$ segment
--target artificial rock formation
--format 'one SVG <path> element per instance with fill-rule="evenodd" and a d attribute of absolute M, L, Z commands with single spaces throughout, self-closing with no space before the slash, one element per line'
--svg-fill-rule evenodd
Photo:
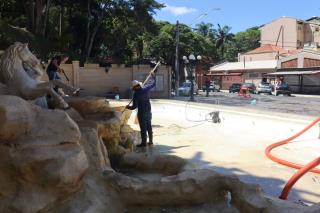
<path fill-rule="evenodd" d="M 69 196 L 78 191 L 81 186 L 81 180 L 85 173 L 88 167 L 88 163 L 87 158 L 80 144 L 81 135 L 77 125 L 64 111 L 56 111 L 44 110 L 29 103 L 20 98 L 13 96 L 0 96 L 0 194 L 0 212 L 36 212 L 47 208 L 60 200 Z"/>
<path fill-rule="evenodd" d="M 123 155 L 131 150 L 132 150 L 133 144 L 139 140 L 139 131 L 133 129 L 134 127 L 130 126 L 128 123 L 131 113 L 132 112 L 128 110 L 124 110 L 125 104 L 120 102 L 112 101 L 107 101 L 106 99 L 94 97 L 88 97 L 84 98 L 73 98 L 68 101 L 69 105 L 76 109 L 86 121 L 91 121 L 98 133 L 99 137 L 104 143 L 108 151 L 110 159 L 112 164 L 116 164 Z"/>
<path fill-rule="evenodd" d="M 131 143 L 123 143 L 123 136 L 133 139 L 137 133 L 128 124 L 130 112 L 121 113 L 126 103 L 116 102 L 109 102 L 104 99 L 94 98 L 75 98 L 68 100 L 69 104 L 75 108 L 65 111 L 43 109 L 15 96 L 0 96 L 0 212 L 51 212 L 74 213 L 83 212 L 98 213 L 102 212 L 119 213 L 140 213 L 181 212 L 185 213 L 198 212 L 243 212 L 247 213 L 262 212 L 307 212 L 312 213 L 320 212 L 320 206 L 305 207 L 288 201 L 284 201 L 265 195 L 259 186 L 243 183 L 237 177 L 221 175 L 211 170 L 196 170 L 183 159 L 173 156 L 160 154 L 150 148 L 139 153 L 129 151 Z"/>

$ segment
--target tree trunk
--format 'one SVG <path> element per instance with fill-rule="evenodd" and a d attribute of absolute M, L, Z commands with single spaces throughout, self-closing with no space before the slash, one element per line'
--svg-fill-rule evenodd
<path fill-rule="evenodd" d="M 27 15 L 28 21 L 28 30 L 32 32 L 34 32 L 34 0 L 28 0 L 23 3 L 24 4 L 24 8 Z"/>
<path fill-rule="evenodd" d="M 41 0 L 36 0 L 35 7 L 35 27 L 34 31 L 36 34 L 40 34 L 41 33 L 40 30 L 41 28 L 40 27 L 43 13 L 44 5 L 43 1 Z"/>
<path fill-rule="evenodd" d="M 90 39 L 90 34 L 91 18 L 91 0 L 87 0 L 87 19 L 86 34 L 86 38 L 83 54 L 85 61 L 87 61 L 88 57 L 88 51 Z"/>
<path fill-rule="evenodd" d="M 91 35 L 90 35 L 90 25 L 87 29 L 89 32 L 87 32 L 87 36 L 88 34 L 89 36 L 87 37 L 86 44 L 88 39 L 88 43 L 86 47 L 85 58 L 86 62 L 88 60 L 91 54 L 93 44 L 97 33 L 106 15 L 105 8 L 106 10 L 107 4 L 105 4 L 98 15 L 98 19 L 96 24 L 93 29 Z M 90 14 L 91 16 L 91 11 Z"/>
<path fill-rule="evenodd" d="M 143 58 L 143 49 L 144 45 L 142 37 L 139 36 L 137 40 L 137 48 L 138 58 L 139 62 L 141 62 Z"/>
<path fill-rule="evenodd" d="M 42 31 L 42 35 L 45 36 L 46 36 L 46 31 L 49 14 L 50 6 L 51 1 L 49 0 L 47 0 L 46 4 L 45 17 Z"/>
<path fill-rule="evenodd" d="M 26 12 L 28 19 L 28 27 L 31 32 L 35 34 L 40 34 L 41 32 L 41 23 L 43 14 L 43 10 L 45 6 L 44 0 L 26 0 L 25 4 L 24 4 Z"/>
<path fill-rule="evenodd" d="M 60 5 L 59 20 L 59 36 L 61 40 L 61 38 L 63 33 L 64 17 L 64 1 L 62 0 L 60 1 Z"/>
<path fill-rule="evenodd" d="M 224 58 L 224 43 L 221 47 L 221 56 L 223 60 Z"/>
<path fill-rule="evenodd" d="M 98 22 L 95 26 L 92 32 L 89 43 L 86 54 L 86 61 L 88 60 L 91 54 L 93 43 L 95 39 L 97 33 L 103 21 L 104 16 L 105 15 L 101 14 L 98 19 Z"/>

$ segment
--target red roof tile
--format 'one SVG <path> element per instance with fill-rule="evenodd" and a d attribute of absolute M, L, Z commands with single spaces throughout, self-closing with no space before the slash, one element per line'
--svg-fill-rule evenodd
<path fill-rule="evenodd" d="M 273 45 L 269 44 L 265 44 L 267 45 L 264 45 L 248 52 L 245 54 L 254 54 L 267 53 L 271 53 L 275 52 L 281 54 L 292 54 L 296 53 L 297 50 L 294 49 L 290 50 L 286 50 L 278 46 Z"/>

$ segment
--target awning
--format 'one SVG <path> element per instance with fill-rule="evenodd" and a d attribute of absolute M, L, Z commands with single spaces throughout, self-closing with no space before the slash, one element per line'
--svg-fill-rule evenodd
<path fill-rule="evenodd" d="M 270 76 L 285 75 L 309 75 L 320 74 L 320 70 L 315 70 L 317 71 L 286 71 L 278 72 L 268 73 L 264 75 Z"/>
<path fill-rule="evenodd" d="M 214 72 L 234 71 L 238 72 L 241 71 L 261 70 L 275 70 L 277 67 L 277 60 L 262 60 L 260 61 L 234 62 L 225 62 L 211 67 L 209 71 Z"/>
<path fill-rule="evenodd" d="M 206 74 L 203 76 L 239 76 L 244 74 L 242 73 L 216 73 L 212 74 Z"/>

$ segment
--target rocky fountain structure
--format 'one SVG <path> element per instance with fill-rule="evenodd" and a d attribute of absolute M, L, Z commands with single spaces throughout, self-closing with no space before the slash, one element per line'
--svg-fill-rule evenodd
<path fill-rule="evenodd" d="M 39 107 L 31 100 L 16 93 L 10 93 L 10 87 L 1 80 L 0 89 L 0 212 L 16 213 L 51 212 L 123 213 L 162 212 L 241 212 L 320 212 L 320 205 L 308 207 L 266 196 L 259 186 L 242 183 L 236 176 L 227 176 L 221 175 L 211 170 L 196 170 L 183 159 L 169 155 L 164 155 L 148 152 L 137 153 L 132 151 L 133 142 L 137 140 L 138 132 L 127 123 L 132 112 L 121 113 L 126 104 L 95 97 L 82 97 L 70 98 L 64 101 L 72 108 L 65 110 L 56 109 L 52 110 Z M 149 178 L 150 174 L 157 174 Z"/>

